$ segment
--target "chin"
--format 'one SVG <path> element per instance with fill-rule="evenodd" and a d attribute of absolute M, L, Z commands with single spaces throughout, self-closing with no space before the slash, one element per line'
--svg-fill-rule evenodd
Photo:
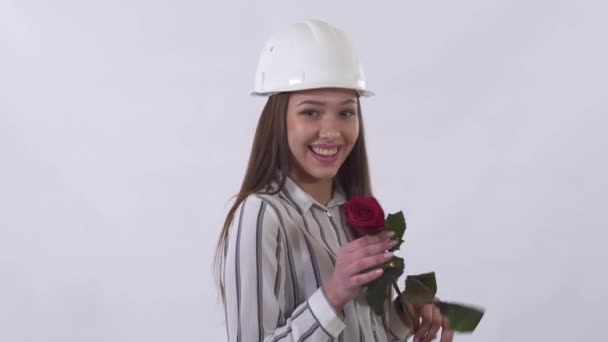
<path fill-rule="evenodd" d="M 338 171 L 339 170 L 309 170 L 308 174 L 313 178 L 320 180 L 328 180 L 332 179 L 337 175 Z"/>

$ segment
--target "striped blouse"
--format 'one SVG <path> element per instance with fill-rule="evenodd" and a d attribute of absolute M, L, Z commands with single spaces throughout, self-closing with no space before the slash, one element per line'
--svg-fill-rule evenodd
<path fill-rule="evenodd" d="M 262 192 L 251 195 L 240 205 L 230 228 L 225 247 L 225 263 L 224 270 L 226 327 L 229 342 L 264 341 L 334 341 L 404 341 L 412 335 L 397 315 L 396 308 L 391 306 L 385 318 L 372 312 L 362 295 L 345 305 L 342 313 L 337 313 L 328 300 L 321 286 L 328 280 L 334 268 L 338 248 L 354 238 L 343 219 L 342 208 L 346 200 L 345 193 L 336 185 L 331 200 L 326 207 L 317 202 L 288 178 L 284 187 L 279 193 L 272 195 Z M 267 189 L 278 186 L 278 182 L 273 181 Z"/>

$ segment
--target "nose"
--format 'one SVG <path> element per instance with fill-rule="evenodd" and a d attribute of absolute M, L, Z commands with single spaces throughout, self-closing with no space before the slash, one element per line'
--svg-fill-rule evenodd
<path fill-rule="evenodd" d="M 340 137 L 341 135 L 340 127 L 338 122 L 332 118 L 327 118 L 322 124 L 319 131 L 319 138 L 324 139 L 332 140 Z"/>
<path fill-rule="evenodd" d="M 342 135 L 341 134 L 339 130 L 335 128 L 323 128 L 325 129 L 321 129 L 319 133 L 319 137 L 323 139 L 326 139 L 330 140 L 338 138 Z"/>

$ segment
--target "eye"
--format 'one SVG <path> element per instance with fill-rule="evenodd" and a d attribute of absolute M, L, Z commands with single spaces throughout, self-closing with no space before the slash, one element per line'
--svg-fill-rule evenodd
<path fill-rule="evenodd" d="M 343 111 L 339 114 L 342 116 L 347 117 L 351 117 L 356 115 L 353 111 L 347 110 L 345 111 Z"/>
<path fill-rule="evenodd" d="M 302 111 L 301 110 L 300 114 L 311 118 L 319 116 L 319 113 L 317 111 L 308 109 L 306 109 Z"/>

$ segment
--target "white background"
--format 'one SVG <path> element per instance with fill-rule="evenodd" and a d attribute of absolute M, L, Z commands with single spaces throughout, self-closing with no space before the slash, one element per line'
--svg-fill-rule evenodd
<path fill-rule="evenodd" d="M 269 35 L 291 23 L 317 17 L 345 30 L 359 50 L 374 97 L 362 100 L 375 193 L 389 213 L 404 209 L 408 225 L 403 253 L 408 274 L 436 271 L 440 298 L 484 306 L 486 314 L 473 335 L 457 335 L 454 341 L 605 341 L 606 277 L 607 182 L 608 74 L 608 4 L 604 1 L 492 1 L 484 0 L 367 2 L 283 1 L 231 2 L 178 1 L 34 1 L 0 0 L 0 341 L 225 341 L 224 317 L 212 275 L 212 256 L 229 199 L 239 188 L 263 99 L 249 97 L 258 54 Z"/>

